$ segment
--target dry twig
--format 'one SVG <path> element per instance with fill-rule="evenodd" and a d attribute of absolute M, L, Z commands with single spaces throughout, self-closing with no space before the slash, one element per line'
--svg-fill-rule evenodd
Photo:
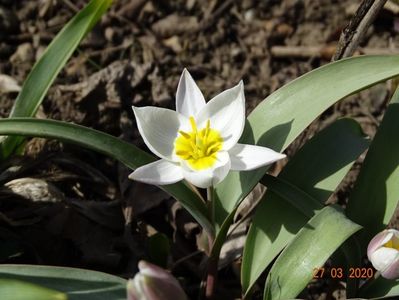
<path fill-rule="evenodd" d="M 379 12 L 383 7 L 387 0 L 363 0 L 363 1 L 356 12 L 355 16 L 352 19 L 349 24 L 344 30 L 341 35 L 339 42 L 338 48 L 332 60 L 335 61 L 345 57 L 353 56 L 352 55 L 362 40 L 367 31 L 367 30 L 374 20 Z"/>

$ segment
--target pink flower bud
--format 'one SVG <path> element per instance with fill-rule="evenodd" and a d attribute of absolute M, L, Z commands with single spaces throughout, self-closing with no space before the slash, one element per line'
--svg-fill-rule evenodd
<path fill-rule="evenodd" d="M 167 271 L 155 265 L 141 260 L 138 265 L 139 271 L 134 278 L 129 280 L 127 286 L 127 296 L 128 300 L 187 300 L 187 296 L 176 279 Z"/>
<path fill-rule="evenodd" d="M 369 259 L 376 270 L 380 271 L 381 275 L 385 278 L 390 279 L 394 279 L 399 278 L 399 231 L 394 229 L 388 229 L 381 232 L 374 237 L 370 242 L 368 246 L 367 253 Z"/>

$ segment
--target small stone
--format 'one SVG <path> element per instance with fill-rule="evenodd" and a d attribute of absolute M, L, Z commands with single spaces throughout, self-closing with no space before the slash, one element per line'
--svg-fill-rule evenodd
<path fill-rule="evenodd" d="M 16 63 L 25 62 L 29 62 L 34 60 L 35 54 L 32 45 L 29 43 L 24 43 L 20 45 L 19 45 L 17 49 L 14 54 L 10 57 L 10 61 L 15 64 Z"/>

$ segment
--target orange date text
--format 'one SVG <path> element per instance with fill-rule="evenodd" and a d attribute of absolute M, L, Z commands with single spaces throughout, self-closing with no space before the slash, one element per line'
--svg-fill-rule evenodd
<path fill-rule="evenodd" d="M 337 267 L 325 268 L 323 267 L 313 268 L 313 279 L 331 278 L 335 279 L 348 278 L 365 279 L 372 278 L 374 275 L 374 269 L 372 268 L 358 268 L 360 267 L 353 268 L 351 267 L 346 273 L 344 269 L 345 268 Z"/>

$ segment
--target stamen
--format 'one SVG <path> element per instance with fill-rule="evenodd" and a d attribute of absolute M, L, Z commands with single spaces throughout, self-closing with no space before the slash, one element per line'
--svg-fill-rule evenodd
<path fill-rule="evenodd" d="M 180 130 L 179 133 L 184 137 L 187 139 L 190 139 L 191 138 L 190 134 L 189 134 L 185 132 Z"/>
<path fill-rule="evenodd" d="M 398 242 L 395 240 L 392 239 L 390 240 L 386 243 L 385 242 L 384 247 L 391 248 L 399 250 L 399 242 Z"/>
<path fill-rule="evenodd" d="M 205 132 L 205 137 L 208 137 L 210 130 L 210 120 L 207 120 Z"/>
<path fill-rule="evenodd" d="M 194 117 L 190 116 L 189 120 L 192 128 L 192 132 L 179 131 L 180 136 L 177 137 L 175 141 L 175 154 L 188 163 L 194 170 L 200 170 L 209 168 L 213 166 L 217 160 L 217 154 L 222 148 L 223 140 L 220 135 L 219 132 L 211 128 L 210 124 L 210 120 L 207 120 L 205 127 L 200 130 L 198 130 Z"/>
<path fill-rule="evenodd" d="M 191 117 L 189 118 L 192 129 L 195 134 L 197 132 L 197 128 L 195 120 L 193 116 L 189 116 Z"/>

